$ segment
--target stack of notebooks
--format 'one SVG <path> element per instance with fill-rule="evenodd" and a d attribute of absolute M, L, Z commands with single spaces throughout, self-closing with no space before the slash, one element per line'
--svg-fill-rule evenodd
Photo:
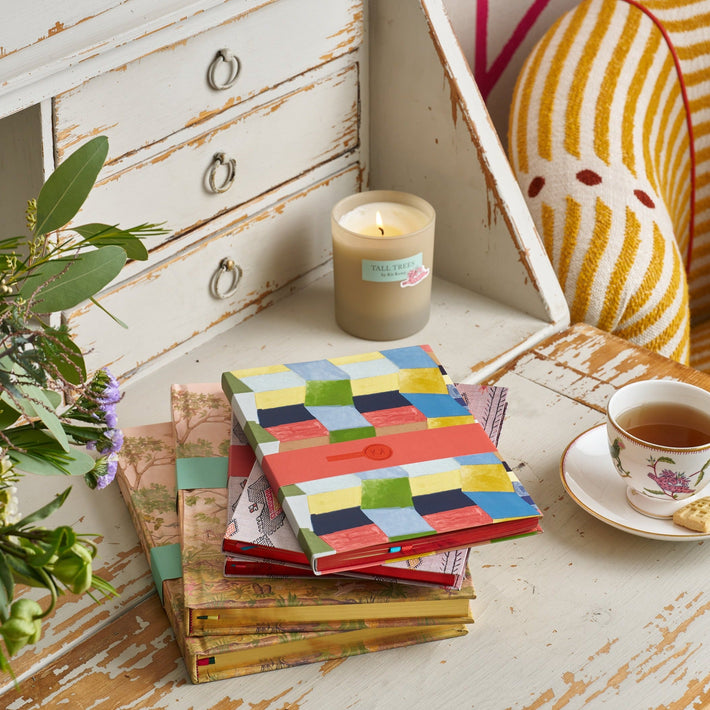
<path fill-rule="evenodd" d="M 125 429 L 117 477 L 192 681 L 196 683 L 465 635 L 472 620 L 471 601 L 475 596 L 467 559 L 470 546 L 539 533 L 539 510 L 495 449 L 505 409 L 505 389 L 475 385 L 455 387 L 429 347 L 413 346 L 339 358 L 222 373 L 221 383 L 174 385 L 170 391 L 172 422 Z"/>

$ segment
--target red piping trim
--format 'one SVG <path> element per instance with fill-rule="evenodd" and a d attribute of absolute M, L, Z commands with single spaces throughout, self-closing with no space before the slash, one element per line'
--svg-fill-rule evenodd
<path fill-rule="evenodd" d="M 694 136 L 690 106 L 687 94 L 685 82 L 677 52 L 667 31 L 658 18 L 649 10 L 636 0 L 623 0 L 640 10 L 652 20 L 661 32 L 672 55 L 680 83 L 682 97 L 686 112 L 686 121 L 689 137 L 691 185 L 689 229 L 689 239 L 686 260 L 686 273 L 690 273 L 693 246 L 695 221 L 695 199 L 696 165 L 694 143 Z"/>

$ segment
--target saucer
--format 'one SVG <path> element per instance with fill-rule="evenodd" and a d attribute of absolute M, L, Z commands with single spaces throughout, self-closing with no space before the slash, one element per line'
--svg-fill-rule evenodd
<path fill-rule="evenodd" d="M 681 541 L 710 539 L 710 534 L 691 531 L 674 524 L 672 520 L 652 518 L 635 510 L 627 500 L 627 486 L 615 469 L 609 454 L 606 432 L 606 424 L 602 423 L 586 431 L 573 440 L 564 452 L 560 466 L 562 482 L 568 493 L 579 506 L 598 519 L 618 529 L 643 537 L 660 540 Z"/>

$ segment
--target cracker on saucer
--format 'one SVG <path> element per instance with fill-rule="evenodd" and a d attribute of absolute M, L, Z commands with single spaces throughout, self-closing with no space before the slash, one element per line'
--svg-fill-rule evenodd
<path fill-rule="evenodd" d="M 710 497 L 705 497 L 689 503 L 683 507 L 675 511 L 673 515 L 673 522 L 688 529 L 704 533 L 710 533 Z"/>

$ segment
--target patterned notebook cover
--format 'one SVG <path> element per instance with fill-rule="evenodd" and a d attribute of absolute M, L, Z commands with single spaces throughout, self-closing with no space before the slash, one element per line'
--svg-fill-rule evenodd
<path fill-rule="evenodd" d="M 539 531 L 540 513 L 516 476 L 503 461 L 482 427 L 475 419 L 429 346 L 412 346 L 342 357 L 223 372 L 222 387 L 275 492 L 315 573 L 341 571 L 434 552 L 467 547 L 480 542 Z"/>
<path fill-rule="evenodd" d="M 179 534 L 176 508 L 175 441 L 171 422 L 124 429 L 124 445 L 119 457 L 117 481 L 162 596 L 162 601 L 181 651 L 191 682 L 197 683 L 239 676 L 370 652 L 460 636 L 466 634 L 466 626 L 451 624 L 413 627 L 365 628 L 347 631 L 275 632 L 195 637 L 185 636 L 182 578 L 171 576 L 180 573 L 180 569 L 170 571 L 169 561 L 178 546 Z"/>
<path fill-rule="evenodd" d="M 178 491 L 186 622 L 189 635 L 198 635 L 266 630 L 351 630 L 368 627 L 467 623 L 471 621 L 469 602 L 475 596 L 471 580 L 467 575 L 459 591 L 448 591 L 437 588 L 418 588 L 365 578 L 357 579 L 339 577 L 302 579 L 256 578 L 241 580 L 228 579 L 223 575 L 224 556 L 221 551 L 221 535 L 215 531 L 224 531 L 228 496 L 225 484 L 202 488 L 195 487 L 203 477 L 209 478 L 214 464 L 222 462 L 223 472 L 225 459 L 214 456 L 230 438 L 221 403 L 210 398 L 218 385 L 198 385 L 172 385 L 171 395 L 175 431 L 180 432 L 176 469 L 183 479 Z M 192 401 L 191 392 L 200 397 L 210 396 L 197 407 Z M 194 456 L 182 458 L 181 453 L 190 453 Z"/>
<path fill-rule="evenodd" d="M 251 471 L 240 496 L 230 502 L 231 518 L 227 527 L 222 548 L 226 551 L 262 554 L 268 557 L 295 560 L 294 567 L 287 567 L 284 562 L 281 569 L 291 569 L 294 575 L 300 566 L 304 574 L 312 573 L 310 565 L 285 517 L 284 513 L 260 467 L 257 463 Z M 388 576 L 388 568 L 395 568 L 400 579 L 408 576 L 411 582 L 439 584 L 443 586 L 458 588 L 462 582 L 469 554 L 468 548 L 381 565 L 382 576 Z M 507 389 L 503 387 L 464 384 L 457 385 L 470 411 L 482 425 L 494 443 L 498 442 L 506 408 Z M 243 455 L 240 448 L 242 440 L 247 441 L 234 415 L 232 425 L 233 434 L 229 457 L 231 469 L 239 470 Z"/>
<path fill-rule="evenodd" d="M 223 550 L 229 553 L 252 552 L 259 555 L 261 560 L 270 557 L 276 562 L 281 561 L 281 568 L 290 568 L 290 574 L 296 574 L 296 570 L 300 570 L 302 576 L 312 576 L 314 573 L 277 499 L 260 467 L 255 467 L 246 482 L 243 493 L 236 503 L 223 540 Z M 393 562 L 364 568 L 358 572 L 368 571 L 375 579 L 393 580 L 415 584 L 431 584 L 452 588 L 460 588 L 464 578 L 469 554 L 469 548 L 447 552 L 437 553 L 404 561 Z M 345 571 L 342 575 L 354 575 L 358 573 Z M 273 573 L 278 574 L 279 570 L 275 568 Z"/>
<path fill-rule="evenodd" d="M 265 484 L 261 492 L 265 499 L 274 498 L 240 426 L 232 421 L 231 435 L 226 423 L 234 416 L 218 383 L 202 383 L 185 385 L 175 384 L 171 387 L 171 408 L 177 446 L 176 463 L 179 489 L 227 488 L 228 503 L 227 524 L 235 520 L 234 514 L 248 477 L 252 496 L 256 478 Z M 298 544 L 277 503 L 272 523 L 280 525 L 288 537 L 292 556 L 282 561 L 294 560 L 294 564 L 275 566 L 273 552 L 283 550 L 268 540 L 266 546 L 255 541 L 246 546 L 248 554 L 242 556 L 242 547 L 223 550 L 228 553 L 224 563 L 224 574 L 230 576 L 258 575 L 263 576 L 308 576 L 313 574 L 305 555 Z M 460 589 L 464 576 L 468 554 L 466 550 L 433 555 L 423 563 L 395 563 L 362 569 L 357 574 L 366 574 L 372 578 L 435 584 Z M 242 530 L 255 520 L 244 499 L 240 508 L 245 519 L 239 523 Z M 189 525 L 195 510 L 186 508 L 182 523 Z"/>

